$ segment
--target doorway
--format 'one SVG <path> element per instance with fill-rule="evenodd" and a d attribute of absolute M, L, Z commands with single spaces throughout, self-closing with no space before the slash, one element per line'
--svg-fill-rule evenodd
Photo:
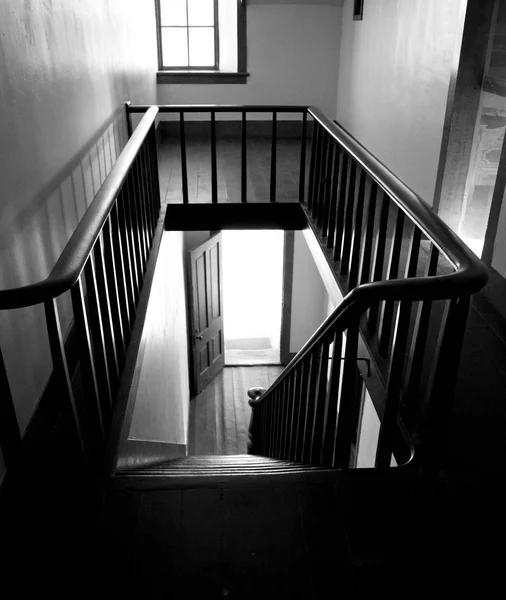
<path fill-rule="evenodd" d="M 244 365 L 265 365 L 280 364 L 283 289 L 284 231 L 278 230 L 223 230 L 223 303 L 225 358 L 225 365 L 231 366 Z"/>

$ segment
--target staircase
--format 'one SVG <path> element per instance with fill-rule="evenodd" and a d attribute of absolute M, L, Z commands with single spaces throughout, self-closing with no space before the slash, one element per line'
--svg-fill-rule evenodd
<path fill-rule="evenodd" d="M 115 473 L 102 513 L 101 527 L 97 533 L 101 549 L 98 562 L 108 566 L 101 575 L 107 583 L 105 589 L 116 597 L 232 598 L 243 599 L 273 598 L 314 599 L 334 597 L 330 590 L 339 588 L 339 597 L 350 598 L 367 591 L 385 589 L 392 575 L 399 583 L 399 571 L 403 569 L 403 577 L 412 572 L 414 552 L 411 542 L 413 536 L 421 543 L 418 526 L 405 528 L 406 519 L 417 506 L 416 482 L 408 484 L 393 477 L 371 479 L 358 476 L 353 480 L 336 470 L 300 465 L 262 457 L 240 456 L 196 457 L 175 460 L 130 472 Z"/>
<path fill-rule="evenodd" d="M 0 293 L 0 310 L 12 310 L 43 303 L 46 319 L 41 328 L 49 340 L 53 368 L 47 397 L 60 404 L 68 440 L 62 452 L 76 468 L 58 468 L 49 461 L 34 474 L 19 428 L 8 373 L 0 353 L 0 443 L 12 486 L 0 525 L 9 554 L 4 571 L 31 596 L 49 591 L 52 597 L 173 598 L 296 598 L 359 597 L 367 592 L 394 592 L 407 579 L 411 589 L 433 584 L 473 566 L 474 556 L 453 543 L 453 529 L 447 530 L 439 486 L 453 390 L 470 296 L 486 283 L 486 269 L 418 197 L 343 130 L 317 110 L 306 107 L 129 107 L 126 116 L 146 112 L 47 280 Z M 270 388 L 251 399 L 250 447 L 255 456 L 181 458 L 128 471 L 111 468 L 101 485 L 100 515 L 85 515 L 85 494 L 98 479 L 106 443 L 126 418 L 119 382 L 129 376 L 129 353 L 136 338 L 135 319 L 146 279 L 148 258 L 162 236 L 155 125 L 158 112 L 180 115 L 183 204 L 166 207 L 165 227 L 211 230 L 242 225 L 305 230 L 313 235 L 345 297 Z M 211 134 L 212 203 L 200 206 L 189 205 L 183 115 L 209 109 L 214 132 L 216 112 L 242 113 L 241 204 L 218 204 L 216 136 Z M 272 146 L 269 203 L 247 205 L 247 112 L 272 113 Z M 297 113 L 301 124 L 300 197 L 292 204 L 277 202 L 277 113 Z M 365 388 L 370 394 L 381 424 L 374 468 L 355 469 Z M 71 323 L 77 341 L 72 349 L 62 333 Z M 69 309 L 60 315 L 59 295 L 70 295 Z M 394 457 L 400 468 L 389 468 Z M 464 529 L 464 519 L 454 522 Z"/>

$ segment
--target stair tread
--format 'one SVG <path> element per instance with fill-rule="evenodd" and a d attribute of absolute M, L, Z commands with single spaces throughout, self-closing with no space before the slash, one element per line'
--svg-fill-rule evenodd
<path fill-rule="evenodd" d="M 291 462 L 267 457 L 245 455 L 195 456 L 178 458 L 154 464 L 141 466 L 131 469 L 121 469 L 116 472 L 116 476 L 177 476 L 222 475 L 252 475 L 260 473 L 266 474 L 306 472 L 329 470 L 329 468 L 325 467 Z"/>

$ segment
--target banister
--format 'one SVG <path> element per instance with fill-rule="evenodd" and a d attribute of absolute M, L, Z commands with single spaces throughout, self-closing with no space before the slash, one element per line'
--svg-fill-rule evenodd
<path fill-rule="evenodd" d="M 431 210 L 429 206 L 352 136 L 343 128 L 325 116 L 318 108 L 310 107 L 308 112 L 322 127 L 344 147 L 367 172 L 388 194 L 391 198 L 405 213 L 434 243 L 455 267 L 457 271 L 450 276 L 451 280 L 446 282 L 440 281 L 442 285 L 457 286 L 461 292 L 474 293 L 484 286 L 488 278 L 488 272 L 486 267 L 450 228 Z"/>
<path fill-rule="evenodd" d="M 45 280 L 16 288 L 0 290 L 0 310 L 16 309 L 41 303 L 54 298 L 70 289 L 76 282 L 111 210 L 118 193 L 127 177 L 128 171 L 153 123 L 158 113 L 158 107 L 150 107 L 122 151 L 103 184 L 72 235 L 51 272 Z"/>
<path fill-rule="evenodd" d="M 205 105 L 158 105 L 159 113 L 180 113 L 178 112 L 196 113 L 204 112 L 209 113 L 245 112 L 262 113 L 271 113 L 275 112 L 282 113 L 305 113 L 309 108 L 305 105 L 215 105 L 211 104 Z M 148 111 L 151 105 L 129 105 L 127 109 L 129 113 L 142 113 Z"/>

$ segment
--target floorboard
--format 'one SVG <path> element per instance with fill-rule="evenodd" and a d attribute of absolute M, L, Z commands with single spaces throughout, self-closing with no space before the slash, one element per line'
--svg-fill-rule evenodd
<path fill-rule="evenodd" d="M 251 410 L 248 404 L 247 390 L 253 387 L 269 387 L 281 372 L 284 367 L 280 366 L 271 366 L 226 367 L 201 393 L 192 399 L 190 403 L 188 451 L 189 456 L 208 455 L 220 455 L 243 454 L 247 453 L 247 444 L 248 432 Z"/>

